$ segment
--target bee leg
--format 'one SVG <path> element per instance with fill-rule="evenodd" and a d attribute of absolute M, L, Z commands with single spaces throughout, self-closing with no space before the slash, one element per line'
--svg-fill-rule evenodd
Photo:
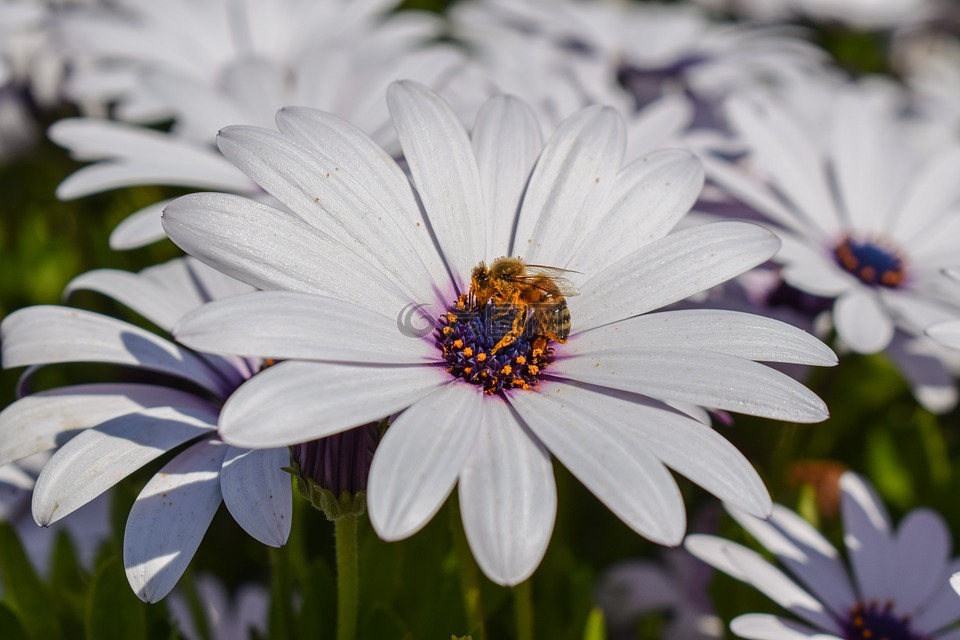
<path fill-rule="evenodd" d="M 516 315 L 512 323 L 511 330 L 502 338 L 498 342 L 491 351 L 491 354 L 495 354 L 500 349 L 514 343 L 518 337 L 522 335 L 527 323 L 527 310 L 524 306 Z"/>

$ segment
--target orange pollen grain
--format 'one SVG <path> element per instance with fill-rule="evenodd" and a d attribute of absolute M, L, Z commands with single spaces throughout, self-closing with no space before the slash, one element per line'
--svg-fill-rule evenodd
<path fill-rule="evenodd" d="M 473 356 L 473 349 L 470 347 L 466 347 L 463 351 L 464 356 L 469 357 Z"/>
<path fill-rule="evenodd" d="M 457 349 L 459 349 L 463 347 L 463 341 L 459 339 L 458 339 L 453 342 L 453 346 Z"/>
<path fill-rule="evenodd" d="M 487 355 L 482 352 L 477 355 L 477 361 L 482 362 L 486 361 Z"/>
<path fill-rule="evenodd" d="M 522 355 L 518 355 L 515 359 L 516 364 L 521 365 L 525 364 L 526 362 L 526 358 Z"/>
<path fill-rule="evenodd" d="M 860 270 L 860 274 L 863 279 L 867 281 L 873 281 L 876 277 L 876 270 L 873 266 L 868 266 Z"/>
<path fill-rule="evenodd" d="M 508 364 L 503 367 L 499 372 L 503 375 L 510 375 L 512 372 L 512 367 Z"/>

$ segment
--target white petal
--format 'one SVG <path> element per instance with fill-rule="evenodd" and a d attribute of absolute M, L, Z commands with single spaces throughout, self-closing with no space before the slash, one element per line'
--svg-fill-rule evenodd
<path fill-rule="evenodd" d="M 521 255 L 529 262 L 561 267 L 565 267 L 585 234 L 597 223 L 595 211 L 602 206 L 620 167 L 624 150 L 625 138 L 624 124 L 620 116 L 610 107 L 592 106 L 575 113 L 560 125 L 543 150 L 532 175 L 523 200 L 511 255 Z"/>
<path fill-rule="evenodd" d="M 881 141 L 887 132 L 877 130 L 878 120 L 875 107 L 856 93 L 849 92 L 839 95 L 833 109 L 832 129 L 828 139 L 831 144 L 831 155 L 839 193 L 844 204 L 851 227 L 863 232 L 875 233 L 883 229 L 885 214 L 891 204 L 886 189 L 888 162 L 887 149 Z"/>
<path fill-rule="evenodd" d="M 405 335 L 401 319 L 396 316 L 385 316 L 352 303 L 316 295 L 287 292 L 255 292 L 210 303 L 189 314 L 177 325 L 174 334 L 180 343 L 201 351 L 255 357 L 310 359 L 333 361 L 406 364 L 438 360 L 438 352 L 433 342 L 433 332 L 428 325 L 425 335 Z M 438 316 L 442 311 L 438 309 L 433 314 L 423 311 L 417 319 L 420 324 L 432 325 L 432 318 L 425 315 Z"/>
<path fill-rule="evenodd" d="M 157 602 L 168 594 L 182 575 L 197 549 L 221 502 L 220 470 L 227 447 L 215 440 L 206 440 L 189 448 L 165 465 L 142 490 L 130 511 L 124 534 L 123 560 L 129 583 L 139 598 L 148 603 Z"/>
<path fill-rule="evenodd" d="M 615 262 L 641 247 L 666 235 L 689 210 L 700 195 L 704 179 L 703 168 L 696 156 L 686 150 L 663 150 L 653 152 L 637 160 L 625 168 L 615 177 L 612 190 L 607 197 L 607 209 L 602 219 L 572 258 L 569 266 L 584 273 L 593 273 Z"/>
<path fill-rule="evenodd" d="M 628 160 L 661 147 L 668 141 L 681 135 L 694 118 L 694 106 L 691 99 L 681 94 L 667 94 L 645 105 L 643 109 L 628 117 L 626 126 L 628 147 L 626 156 Z"/>
<path fill-rule="evenodd" d="M 483 257 L 490 260 L 510 253 L 512 236 L 516 225 L 521 201 L 535 163 L 544 146 L 536 116 L 527 104 L 511 96 L 498 96 L 485 103 L 478 114 L 472 137 L 472 142 L 478 166 L 486 209 L 484 224 L 486 228 L 486 250 Z"/>
<path fill-rule="evenodd" d="M 814 625 L 826 630 L 839 633 L 840 629 L 832 616 L 820 602 L 789 579 L 785 574 L 768 562 L 759 554 L 747 548 L 718 537 L 702 535 L 692 535 L 687 537 L 685 544 L 688 551 L 705 562 L 756 588 L 781 606 Z"/>
<path fill-rule="evenodd" d="M 953 348 L 960 349 L 960 320 L 955 321 L 949 321 L 937 324 L 926 329 L 925 333 L 940 343 Z"/>
<path fill-rule="evenodd" d="M 773 257 L 779 245 L 777 238 L 763 227 L 743 222 L 719 222 L 695 227 L 675 233 L 645 246 L 598 273 L 588 275 L 588 280 L 581 285 L 581 295 L 567 299 L 575 331 L 582 331 L 657 309 L 719 284 Z"/>
<path fill-rule="evenodd" d="M 470 140 L 462 124 L 447 103 L 438 95 L 420 84 L 410 81 L 400 81 L 391 85 L 387 93 L 388 106 L 416 187 L 455 283 L 467 283 L 471 271 L 483 253 L 486 242 L 483 236 L 485 207 L 479 171 Z"/>
<path fill-rule="evenodd" d="M 290 361 L 278 364 L 258 374 L 234 392 L 221 411 L 220 432 L 223 438 L 236 446 L 255 448 L 279 447 L 319 438 L 382 419 L 411 405 L 434 390 L 454 380 L 438 366 L 367 366 L 346 364 Z"/>
<path fill-rule="evenodd" d="M 619 348 L 615 346 L 606 351 L 597 351 L 587 356 L 559 360 L 551 365 L 550 373 L 556 376 L 641 394 L 658 399 L 683 401 L 704 406 L 794 422 L 818 422 L 826 419 L 829 415 L 823 402 L 801 384 L 774 369 L 743 359 L 718 353 L 672 348 Z M 723 371 L 723 376 L 718 376 L 717 371 Z"/>
<path fill-rule="evenodd" d="M 777 224 L 782 226 L 804 237 L 811 235 L 815 237 L 820 235 L 801 220 L 762 184 L 759 178 L 752 176 L 736 166 L 707 154 L 702 154 L 700 158 L 707 176 L 711 182 L 720 186 L 724 191 Z"/>
<path fill-rule="evenodd" d="M 33 496 L 33 515 L 39 525 L 48 526 L 90 501 L 139 468 L 170 450 L 190 440 L 209 433 L 216 427 L 216 414 L 211 412 L 182 413 L 171 408 L 159 407 L 121 416 L 84 431 L 64 445 L 46 464 L 38 479 Z"/>
<path fill-rule="evenodd" d="M 524 421 L 550 451 L 614 513 L 636 532 L 660 544 L 675 545 L 681 542 L 685 528 L 685 515 L 678 487 L 661 462 L 652 454 L 639 430 L 633 431 L 608 415 L 621 407 L 601 396 L 578 390 L 573 387 L 551 383 L 542 385 L 540 393 L 518 393 L 509 399 Z"/>
<path fill-rule="evenodd" d="M 817 250 L 800 245 L 792 247 L 792 255 L 787 259 L 787 263 L 782 272 L 783 279 L 792 286 L 804 292 L 825 297 L 835 297 L 860 286 L 857 279 L 831 262 Z M 778 255 L 776 260 L 780 261 L 782 256 Z"/>
<path fill-rule="evenodd" d="M 390 426 L 377 448 L 370 471 L 367 499 L 371 523 L 378 536 L 389 541 L 404 539 L 421 529 L 438 511 L 452 490 L 467 458 L 473 449 L 480 428 L 484 404 L 492 400 L 464 385 L 450 384 L 419 400 L 403 412 Z"/>
<path fill-rule="evenodd" d="M 258 202 L 226 194 L 194 194 L 180 198 L 166 208 L 163 217 L 164 228 L 169 237 L 187 252 L 216 269 L 260 289 L 274 290 L 278 289 L 323 294 L 354 301 L 370 308 L 394 312 L 410 302 L 424 303 L 429 301 L 412 299 L 412 295 L 402 292 L 383 270 L 351 252 L 349 248 L 288 213 Z M 429 283 L 425 283 L 419 291 L 429 291 Z"/>
<path fill-rule="evenodd" d="M 270 546 L 279 547 L 285 544 L 291 531 L 292 513 L 291 477 L 283 468 L 290 466 L 290 454 L 287 448 L 248 450 L 227 446 L 220 476 L 220 486 L 224 502 L 233 517 L 247 533 L 259 541 Z"/>
<path fill-rule="evenodd" d="M 845 616 L 857 600 L 846 568 L 837 551 L 821 534 L 802 518 L 781 505 L 774 505 L 772 519 L 762 520 L 736 510 L 730 510 L 731 515 L 802 582 L 804 586 L 837 616 Z"/>
<path fill-rule="evenodd" d="M 121 303 L 166 331 L 170 331 L 178 320 L 191 309 L 193 300 L 179 292 L 166 291 L 155 283 L 141 277 L 137 274 L 115 269 L 97 269 L 80 275 L 69 282 L 64 291 L 64 298 L 71 296 L 75 292 L 81 290 L 96 291 Z"/>
<path fill-rule="evenodd" d="M 6 368 L 28 365 L 73 362 L 102 362 L 132 366 L 168 374 L 196 383 L 221 397 L 228 396 L 230 389 L 225 380 L 193 353 L 136 326 L 101 315 L 77 309 L 53 306 L 38 306 L 22 309 L 8 316 L 1 324 L 3 364 Z"/>
<path fill-rule="evenodd" d="M 890 520 L 885 508 L 872 487 L 862 477 L 848 471 L 840 479 L 842 516 L 844 527 L 844 541 L 861 598 L 882 601 L 896 597 L 895 584 L 901 577 L 891 575 L 886 568 L 895 551 L 890 532 Z"/>
<path fill-rule="evenodd" d="M 911 182 L 904 201 L 897 209 L 897 217 L 893 226 L 889 231 L 890 236 L 909 246 L 912 239 L 921 232 L 937 227 L 938 217 L 946 212 L 950 206 L 956 203 L 958 195 L 958 186 L 955 178 L 960 172 L 960 147 L 951 146 L 932 158 L 921 168 Z"/>
<path fill-rule="evenodd" d="M 801 210 L 803 215 L 826 236 L 833 236 L 839 230 L 839 219 L 824 172 L 824 158 L 807 134 L 785 110 L 769 100 L 750 100 L 740 97 L 733 97 L 726 104 L 726 113 L 731 123 L 752 149 L 756 162 L 770 172 L 774 181 L 791 201 Z"/>
<path fill-rule="evenodd" d="M 405 238 L 413 253 L 407 254 L 406 270 L 416 274 L 432 274 L 439 279 L 444 271 L 442 259 L 430 235 L 427 223 L 416 201 L 413 189 L 408 179 L 392 157 L 355 126 L 331 114 L 312 109 L 288 107 L 277 112 L 276 121 L 280 131 L 299 141 L 309 144 L 322 158 L 335 160 L 341 171 L 355 177 L 360 184 L 367 185 L 369 192 L 363 194 L 364 198 L 375 198 L 377 205 L 389 213 L 388 219 L 370 219 L 371 226 L 367 226 L 361 233 L 389 236 L 395 233 Z M 364 200 L 353 198 L 351 202 L 352 207 L 362 208 Z M 354 215 L 357 224 L 364 224 L 363 216 Z"/>
<path fill-rule="evenodd" d="M 834 306 L 834 320 L 839 337 L 855 351 L 861 353 L 875 353 L 885 349 L 893 338 L 894 326 L 889 314 L 884 308 L 877 293 L 860 287 L 849 292 L 837 300 Z"/>
<path fill-rule="evenodd" d="M 731 311 L 698 309 L 654 313 L 632 318 L 575 335 L 564 349 L 564 354 L 573 353 L 583 356 L 596 349 L 601 351 L 616 347 L 651 347 L 707 350 L 753 360 L 829 366 L 837 364 L 836 354 L 815 337 L 786 323 L 752 314 Z"/>
<path fill-rule="evenodd" d="M 166 387 L 142 384 L 95 384 L 68 386 L 39 392 L 16 401 L 0 413 L 0 466 L 19 459 L 62 445 L 81 431 L 129 413 L 151 408 L 170 407 L 183 411 L 198 410 L 216 414 L 216 408 L 208 401 L 191 393 Z"/>
<path fill-rule="evenodd" d="M 482 424 L 473 449 L 460 476 L 459 487 L 459 500 L 466 537 L 479 566 L 486 576 L 496 583 L 505 586 L 517 585 L 532 575 L 545 553 L 555 523 L 557 503 L 556 488 L 549 454 L 533 435 L 518 424 L 507 405 L 495 398 L 484 398 Z"/>
<path fill-rule="evenodd" d="M 231 126 L 218 133 L 218 144 L 221 151 L 301 220 L 342 245 L 361 259 L 379 270 L 405 290 L 415 290 L 435 277 L 443 278 L 443 274 L 431 273 L 420 255 L 430 255 L 419 246 L 406 241 L 407 227 L 416 227 L 413 196 L 408 192 L 404 201 L 396 200 L 401 196 L 381 186 L 383 179 L 388 187 L 392 174 L 386 171 L 387 163 L 373 164 L 356 160 L 356 154 L 345 153 L 343 158 L 327 156 L 316 149 L 271 130 L 242 126 Z"/>
<path fill-rule="evenodd" d="M 903 334 L 897 333 L 886 352 L 910 386 L 915 397 L 925 409 L 936 414 L 943 414 L 952 410 L 958 403 L 958 393 L 952 372 L 948 369 L 944 357 L 940 355 L 938 346 L 929 344 L 928 340 L 905 337 Z"/>
<path fill-rule="evenodd" d="M 797 622 L 767 614 L 748 614 L 737 617 L 731 622 L 730 627 L 731 631 L 741 637 L 756 640 L 842 640 L 839 636 L 822 632 Z"/>
<path fill-rule="evenodd" d="M 163 209 L 174 200 L 170 199 L 161 201 L 143 208 L 129 215 L 114 228 L 109 238 L 110 248 L 114 250 L 123 250 L 139 248 L 160 240 L 166 237 L 162 227 L 161 218 Z"/>

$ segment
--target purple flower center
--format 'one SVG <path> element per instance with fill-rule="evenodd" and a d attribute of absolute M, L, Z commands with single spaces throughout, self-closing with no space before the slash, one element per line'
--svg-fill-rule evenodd
<path fill-rule="evenodd" d="M 910 615 L 899 615 L 894 612 L 893 602 L 889 601 L 881 604 L 875 601 L 871 601 L 867 603 L 858 603 L 852 607 L 844 619 L 839 620 L 843 635 L 846 640 L 930 640 L 929 636 L 912 631 L 910 627 Z"/>
<path fill-rule="evenodd" d="M 904 261 L 896 251 L 876 242 L 862 242 L 846 237 L 834 248 L 834 256 L 837 262 L 842 268 L 855 276 L 866 285 L 877 287 L 898 288 L 904 283 L 906 276 Z"/>
<path fill-rule="evenodd" d="M 438 327 L 435 333 L 435 344 L 441 351 L 448 373 L 468 383 L 481 386 L 486 394 L 493 394 L 510 389 L 536 389 L 539 376 L 553 359 L 551 340 L 537 330 L 537 323 L 529 307 L 488 303 L 478 306 L 471 304 L 470 296 L 462 295 L 438 321 Z M 503 344 L 505 336 L 511 336 L 513 340 Z"/>

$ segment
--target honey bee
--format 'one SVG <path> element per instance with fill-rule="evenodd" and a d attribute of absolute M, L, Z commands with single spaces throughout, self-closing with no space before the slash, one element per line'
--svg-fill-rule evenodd
<path fill-rule="evenodd" d="M 489 302 L 514 308 L 517 312 L 513 319 L 510 331 L 500 339 L 491 352 L 495 353 L 500 349 L 511 344 L 522 335 L 532 314 L 536 333 L 561 343 L 567 342 L 571 326 L 569 309 L 565 297 L 579 294 L 576 286 L 560 274 L 572 271 L 554 267 L 526 264 L 520 258 L 502 257 L 494 261 L 488 269 L 483 262 L 472 271 L 470 295 L 475 305 L 480 306 Z"/>

